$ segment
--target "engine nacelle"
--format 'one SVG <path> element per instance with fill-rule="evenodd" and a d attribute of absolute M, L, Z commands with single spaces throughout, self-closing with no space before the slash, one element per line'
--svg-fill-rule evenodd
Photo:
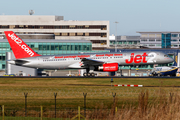
<path fill-rule="evenodd" d="M 110 72 L 118 71 L 119 66 L 118 63 L 106 63 L 108 64 L 103 64 L 103 66 L 99 66 L 98 69 L 99 71 Z"/>

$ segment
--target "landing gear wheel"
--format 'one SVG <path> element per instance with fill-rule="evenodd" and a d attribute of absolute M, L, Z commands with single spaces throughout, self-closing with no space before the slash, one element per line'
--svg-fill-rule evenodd
<path fill-rule="evenodd" d="M 95 73 L 84 73 L 83 76 L 86 77 L 95 77 Z"/>
<path fill-rule="evenodd" d="M 158 74 L 158 77 L 162 76 L 160 75 L 162 74 Z"/>
<path fill-rule="evenodd" d="M 87 73 L 83 73 L 83 76 L 86 77 L 87 77 Z"/>
<path fill-rule="evenodd" d="M 91 77 L 95 77 L 95 74 L 93 73 L 91 73 Z"/>
<path fill-rule="evenodd" d="M 86 74 L 88 75 L 86 76 L 91 77 L 91 74 L 89 73 Z"/>
<path fill-rule="evenodd" d="M 156 72 L 154 71 L 152 73 L 155 77 Z"/>
<path fill-rule="evenodd" d="M 158 77 L 163 76 L 160 72 L 158 75 Z"/>

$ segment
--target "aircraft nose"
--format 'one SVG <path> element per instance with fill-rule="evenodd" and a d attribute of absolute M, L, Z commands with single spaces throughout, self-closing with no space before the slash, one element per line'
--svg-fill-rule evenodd
<path fill-rule="evenodd" d="M 170 57 L 169 58 L 169 63 L 174 62 L 174 59 Z"/>

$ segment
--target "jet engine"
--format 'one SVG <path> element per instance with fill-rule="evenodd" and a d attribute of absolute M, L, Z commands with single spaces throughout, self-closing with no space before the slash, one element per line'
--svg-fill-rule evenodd
<path fill-rule="evenodd" d="M 107 64 L 103 64 L 103 66 L 99 66 L 98 69 L 99 71 L 110 72 L 118 71 L 119 66 L 118 63 L 105 63 Z"/>

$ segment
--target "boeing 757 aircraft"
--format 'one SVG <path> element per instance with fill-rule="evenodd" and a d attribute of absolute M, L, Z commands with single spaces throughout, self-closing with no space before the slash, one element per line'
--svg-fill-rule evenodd
<path fill-rule="evenodd" d="M 74 54 L 69 54 L 63 55 L 65 54 L 57 55 L 40 55 L 38 54 L 33 50 L 22 40 L 12 31 L 4 31 L 4 32 L 9 43 L 11 47 L 16 59 L 8 60 L 8 63 L 17 65 L 22 66 L 35 68 L 48 69 L 53 69 L 57 70 L 66 69 L 86 69 L 86 71 L 83 75 L 86 77 L 91 77 L 95 76 L 94 70 L 95 71 L 113 72 L 118 71 L 119 65 L 138 65 L 157 64 L 172 63 L 174 60 L 166 54 L 161 52 L 153 51 L 145 51 L 141 52 L 137 51 L 127 52 L 104 53 L 94 53 Z"/>

